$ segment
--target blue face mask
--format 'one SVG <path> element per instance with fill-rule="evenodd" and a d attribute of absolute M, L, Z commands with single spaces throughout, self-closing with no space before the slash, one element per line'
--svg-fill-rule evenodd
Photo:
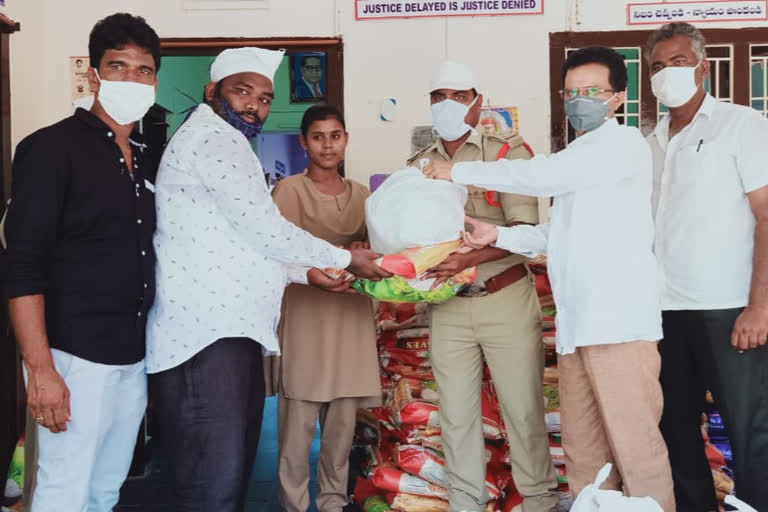
<path fill-rule="evenodd" d="M 565 112 L 570 123 L 576 131 L 583 132 L 588 132 L 599 128 L 605 121 L 610 113 L 610 108 L 608 104 L 614 97 L 615 95 L 607 100 L 603 100 L 595 97 L 579 96 L 570 99 L 565 102 Z"/>
<path fill-rule="evenodd" d="M 242 133 L 249 141 L 256 137 L 261 131 L 265 122 L 261 120 L 255 123 L 250 123 L 243 120 L 240 116 L 224 98 L 220 97 L 218 100 L 222 108 L 222 117 L 232 126 Z"/>

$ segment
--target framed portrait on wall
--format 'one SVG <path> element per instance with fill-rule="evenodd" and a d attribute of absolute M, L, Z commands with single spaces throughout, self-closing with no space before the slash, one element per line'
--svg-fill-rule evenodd
<path fill-rule="evenodd" d="M 291 91 L 291 102 L 299 103 L 308 102 L 317 102 L 325 100 L 327 95 L 327 78 L 326 69 L 327 55 L 323 52 L 310 52 L 306 53 L 298 53 L 290 56 L 291 81 L 292 86 Z"/>

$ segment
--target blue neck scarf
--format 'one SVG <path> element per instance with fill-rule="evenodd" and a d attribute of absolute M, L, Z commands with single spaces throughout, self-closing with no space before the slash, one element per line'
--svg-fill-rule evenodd
<path fill-rule="evenodd" d="M 261 132 L 264 122 L 260 120 L 255 123 L 250 123 L 243 120 L 239 115 L 224 98 L 219 98 L 218 100 L 222 106 L 223 112 L 223 118 L 232 126 L 242 133 L 250 141 L 254 138 Z"/>

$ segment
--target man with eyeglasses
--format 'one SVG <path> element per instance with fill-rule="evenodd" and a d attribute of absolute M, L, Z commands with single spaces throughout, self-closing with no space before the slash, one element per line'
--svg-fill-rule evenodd
<path fill-rule="evenodd" d="M 464 235 L 467 245 L 478 248 L 490 245 L 528 256 L 546 253 L 555 302 L 558 310 L 556 319 L 563 439 L 569 483 L 576 496 L 608 461 L 616 468 L 602 488 L 622 490 L 629 496 L 651 496 L 668 512 L 676 511 L 668 452 L 658 427 L 663 401 L 658 378 L 661 364 L 656 342 L 661 338 L 661 316 L 653 244 L 653 223 L 651 215 L 652 164 L 650 149 L 637 128 L 620 125 L 614 116 L 625 100 L 627 73 L 623 58 L 610 48 L 591 47 L 571 53 L 563 66 L 565 111 L 578 136 L 565 150 L 550 156 L 537 156 L 530 160 L 459 163 L 432 161 L 424 170 L 430 177 L 536 196 L 555 196 L 550 222 L 544 225 L 500 227 L 467 219 L 473 231 Z"/>
<path fill-rule="evenodd" d="M 322 58 L 318 55 L 311 55 L 302 57 L 301 70 L 301 77 L 299 77 L 296 84 L 295 93 L 296 97 L 302 99 L 309 99 L 313 98 L 317 99 L 325 97 L 325 91 L 322 89 L 321 84 L 323 73 Z"/>
<path fill-rule="evenodd" d="M 706 92 L 704 83 L 711 69 L 705 53 L 706 43 L 700 31 L 688 23 L 671 23 L 654 32 L 647 43 L 653 94 L 669 108 L 669 115 L 660 121 L 649 140 L 654 158 L 654 184 L 653 205 L 656 229 L 655 249 L 663 284 L 661 297 L 664 338 L 659 346 L 662 359 L 661 383 L 666 401 L 660 427 L 668 446 L 680 512 L 717 510 L 713 478 L 705 456 L 700 428 L 705 390 L 710 390 L 722 415 L 732 448 L 737 495 L 758 510 L 768 510 L 768 263 L 768 169 L 764 150 L 768 137 L 768 122 L 760 112 L 747 107 L 718 101 Z"/>

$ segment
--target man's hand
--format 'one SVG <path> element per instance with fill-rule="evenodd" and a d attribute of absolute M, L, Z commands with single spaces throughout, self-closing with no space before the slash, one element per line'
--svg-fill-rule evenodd
<path fill-rule="evenodd" d="M 350 252 L 352 256 L 351 263 L 346 269 L 351 273 L 358 277 L 365 278 L 374 281 L 378 281 L 384 278 L 388 278 L 393 275 L 387 272 L 374 262 L 382 255 L 367 249 L 351 249 Z"/>
<path fill-rule="evenodd" d="M 29 369 L 28 373 L 27 396 L 27 405 L 34 420 L 54 433 L 66 431 L 67 427 L 66 423 L 72 421 L 70 414 L 70 392 L 63 379 L 53 366 L 40 369 Z"/>
<path fill-rule="evenodd" d="M 465 244 L 474 249 L 480 249 L 494 243 L 498 237 L 498 227 L 494 225 L 475 220 L 469 217 L 465 217 L 465 222 L 471 230 L 463 232 L 462 236 Z"/>
<path fill-rule="evenodd" d="M 350 250 L 366 249 L 370 249 L 370 244 L 366 241 L 352 241 L 349 247 Z"/>
<path fill-rule="evenodd" d="M 434 289 L 440 286 L 446 281 L 452 277 L 473 265 L 466 253 L 454 252 L 439 264 L 425 272 L 422 277 L 423 280 L 434 278 L 436 279 L 430 289 Z"/>
<path fill-rule="evenodd" d="M 748 306 L 737 318 L 732 332 L 731 341 L 733 347 L 741 352 L 759 347 L 765 345 L 768 337 L 768 310 L 764 309 L 760 309 Z"/>
<path fill-rule="evenodd" d="M 451 175 L 451 171 L 454 163 L 447 161 L 429 160 L 431 161 L 424 167 L 422 171 L 425 176 L 429 178 L 450 181 L 452 180 Z"/>
<path fill-rule="evenodd" d="M 310 286 L 316 287 L 330 292 L 339 293 L 357 293 L 351 286 L 353 279 L 346 273 L 335 279 L 328 276 L 322 271 L 312 267 L 307 273 L 307 279 Z"/>

